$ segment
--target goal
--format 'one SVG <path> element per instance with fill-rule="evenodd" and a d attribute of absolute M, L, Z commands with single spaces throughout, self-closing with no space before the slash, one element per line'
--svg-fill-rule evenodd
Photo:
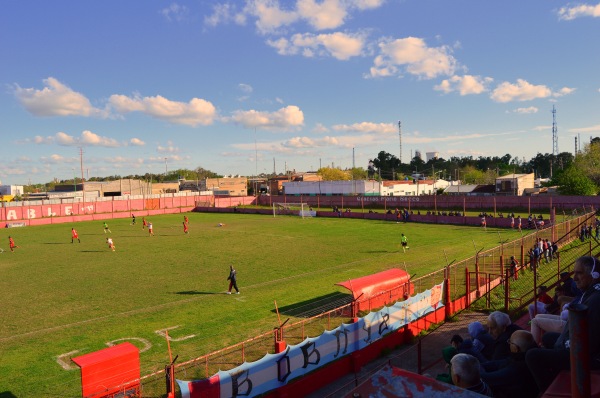
<path fill-rule="evenodd" d="M 275 217 L 279 215 L 291 215 L 305 217 L 312 217 L 316 216 L 316 212 L 306 203 L 273 203 L 273 216 Z"/>

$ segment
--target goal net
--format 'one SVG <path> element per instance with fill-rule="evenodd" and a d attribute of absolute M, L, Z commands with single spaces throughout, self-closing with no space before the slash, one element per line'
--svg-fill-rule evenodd
<path fill-rule="evenodd" d="M 312 210 L 312 209 L 308 204 L 304 203 L 273 203 L 273 213 L 274 217 L 281 215 L 291 215 L 305 217 L 312 217 L 316 216 L 316 212 Z"/>

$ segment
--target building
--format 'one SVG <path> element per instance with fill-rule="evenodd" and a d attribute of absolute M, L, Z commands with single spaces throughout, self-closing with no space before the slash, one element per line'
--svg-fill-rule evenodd
<path fill-rule="evenodd" d="M 382 186 L 378 181 L 372 180 L 340 180 L 338 181 L 297 181 L 283 182 L 283 194 L 288 195 L 352 195 L 375 196 L 381 195 Z"/>
<path fill-rule="evenodd" d="M 216 195 L 243 196 L 247 196 L 248 186 L 248 179 L 245 177 L 225 177 L 221 178 L 209 178 L 199 181 L 199 191 L 211 191 Z"/>
<path fill-rule="evenodd" d="M 523 195 L 525 189 L 529 189 L 534 188 L 535 184 L 534 180 L 535 178 L 533 173 L 528 174 L 510 174 L 503 176 L 497 177 L 495 181 L 495 189 L 496 195 L 508 195 L 519 196 Z"/>
<path fill-rule="evenodd" d="M 440 158 L 439 157 L 439 152 L 426 152 L 426 158 L 428 163 L 431 160 Z"/>
<path fill-rule="evenodd" d="M 16 196 L 22 196 L 24 192 L 24 190 L 23 186 L 15 185 L 0 185 L 0 196 L 5 196 L 9 197 L 10 196 L 12 198 Z"/>
<path fill-rule="evenodd" d="M 494 185 L 490 184 L 490 185 L 464 184 L 456 184 L 454 185 L 450 185 L 444 190 L 444 194 L 448 195 L 459 196 L 492 196 L 495 194 L 494 189 Z"/>

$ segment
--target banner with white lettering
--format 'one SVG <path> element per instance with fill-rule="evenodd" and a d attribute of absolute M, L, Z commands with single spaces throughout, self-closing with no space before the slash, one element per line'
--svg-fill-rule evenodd
<path fill-rule="evenodd" d="M 318 337 L 308 338 L 296 345 L 289 345 L 284 352 L 277 354 L 268 354 L 259 360 L 241 365 L 228 371 L 220 371 L 210 379 L 219 381 L 220 398 L 253 397 L 275 389 L 322 366 L 346 355 L 364 348 L 375 341 L 434 311 L 443 306 L 442 295 L 443 283 L 406 300 L 370 313 L 353 324 L 343 324 L 330 331 L 326 331 Z M 180 386 L 186 386 L 183 398 L 195 398 L 206 397 L 202 387 L 207 385 L 206 380 L 186 381 L 176 380 Z"/>

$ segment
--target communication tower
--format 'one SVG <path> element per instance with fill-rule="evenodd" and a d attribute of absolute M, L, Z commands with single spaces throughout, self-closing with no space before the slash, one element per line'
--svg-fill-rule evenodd
<path fill-rule="evenodd" d="M 399 137 L 399 163 L 402 164 L 402 138 L 401 125 L 401 121 L 398 121 Z"/>
<path fill-rule="evenodd" d="M 556 119 L 556 110 L 554 104 L 553 107 L 552 112 L 553 116 L 552 133 L 553 144 L 553 148 L 552 152 L 555 157 L 559 154 L 558 143 L 558 135 Z"/>

